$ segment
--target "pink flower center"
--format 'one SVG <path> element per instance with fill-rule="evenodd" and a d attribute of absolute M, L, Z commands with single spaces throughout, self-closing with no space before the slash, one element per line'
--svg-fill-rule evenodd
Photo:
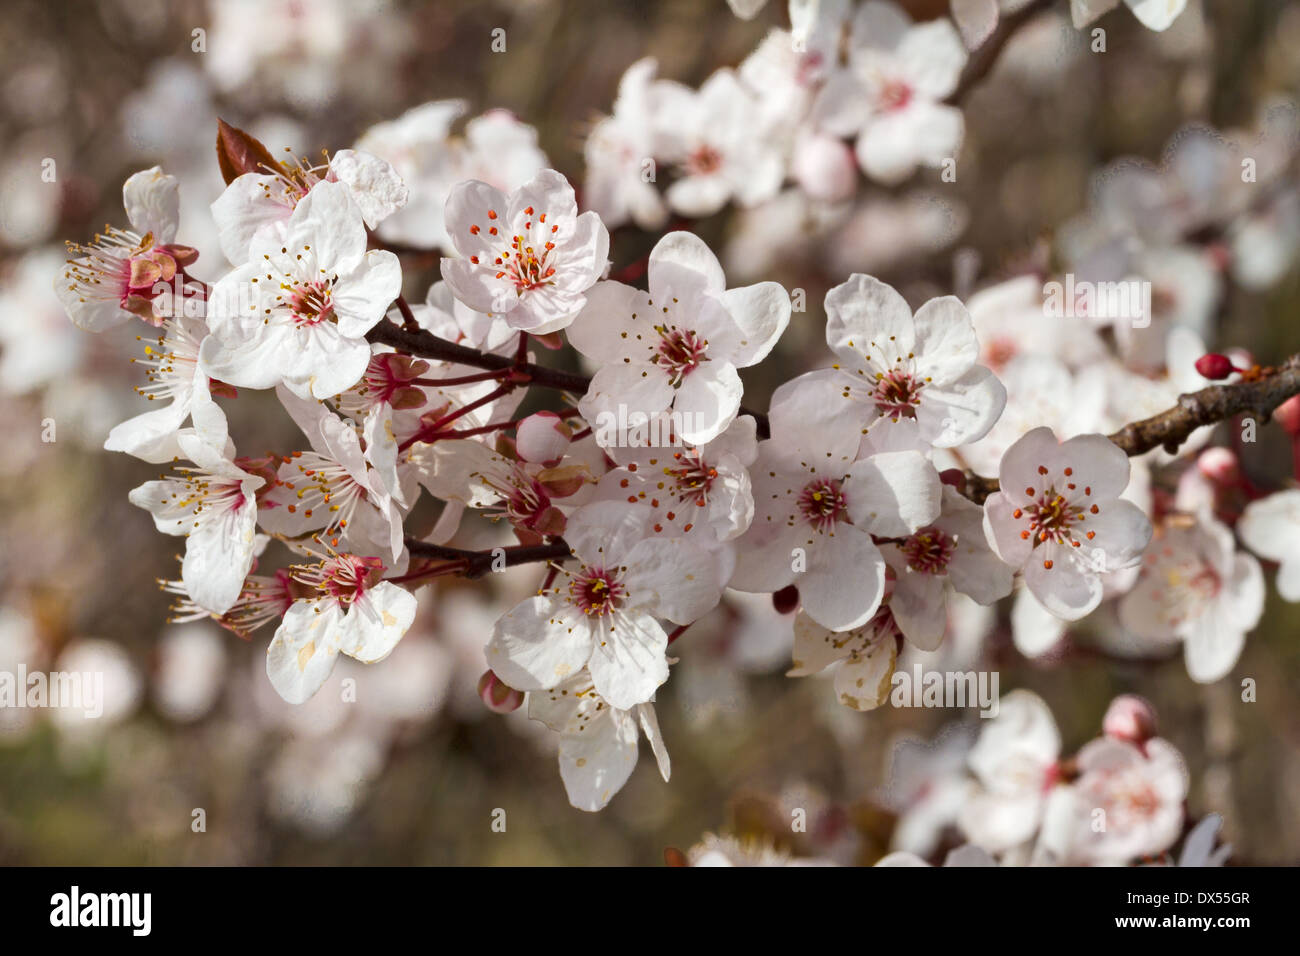
<path fill-rule="evenodd" d="M 915 410 L 921 401 L 920 397 L 923 386 L 910 372 L 898 370 L 878 374 L 872 397 L 880 413 L 896 419 L 915 417 Z"/>
<path fill-rule="evenodd" d="M 722 166 L 723 158 L 720 152 L 708 144 L 703 144 L 693 151 L 686 160 L 686 168 L 691 175 L 710 175 L 717 172 Z"/>
<path fill-rule="evenodd" d="M 930 574 L 940 574 L 945 573 L 955 547 L 955 540 L 938 528 L 930 527 L 917 532 L 906 540 L 901 547 L 910 568 L 915 571 Z"/>
<path fill-rule="evenodd" d="M 1080 548 L 1085 540 L 1092 540 L 1096 533 L 1091 530 L 1084 532 L 1078 527 L 1090 517 L 1100 514 L 1100 507 L 1096 503 L 1086 506 L 1073 500 L 1078 496 L 1078 484 L 1073 479 L 1073 469 L 1067 466 L 1063 471 L 1067 496 L 1057 491 L 1054 483 L 1039 494 L 1032 486 L 1025 489 L 1025 496 L 1032 499 L 1031 503 L 1013 510 L 1013 518 L 1018 521 L 1026 521 L 1027 527 L 1019 532 L 1023 540 L 1031 540 L 1035 548 L 1048 541 Z M 1044 569 L 1052 570 L 1053 561 L 1046 558 L 1043 562 Z M 1046 466 L 1040 465 L 1037 470 L 1041 476 L 1049 475 Z M 1083 498 L 1091 497 L 1091 486 L 1084 486 Z"/>
<path fill-rule="evenodd" d="M 615 572 L 596 567 L 584 566 L 581 571 L 572 578 L 569 587 L 570 601 L 585 614 L 591 616 L 607 616 L 612 614 L 621 604 L 626 595 L 626 591 Z"/>
<path fill-rule="evenodd" d="M 684 330 L 666 326 L 655 326 L 661 338 L 655 354 L 651 356 L 651 361 L 667 372 L 674 386 L 679 385 L 685 376 L 707 360 L 706 356 L 708 341 L 692 330 Z"/>
<path fill-rule="evenodd" d="M 289 288 L 288 304 L 293 313 L 294 324 L 299 327 L 316 325 L 321 322 L 333 319 L 335 315 L 331 294 L 332 282 L 314 282 L 295 285 Z"/>
<path fill-rule="evenodd" d="M 677 463 L 673 466 L 666 466 L 662 471 L 674 482 L 674 489 L 679 501 L 684 503 L 693 500 L 697 506 L 705 506 L 711 485 L 718 475 L 717 469 L 707 465 L 699 456 L 698 452 L 691 450 L 675 452 L 673 456 Z"/>
<path fill-rule="evenodd" d="M 879 93 L 877 104 L 878 108 L 881 112 L 891 112 L 900 110 L 908 105 L 913 96 L 913 91 L 909 85 L 901 81 L 895 80 L 890 80 L 885 82 Z"/>
<path fill-rule="evenodd" d="M 293 578 L 338 602 L 345 607 L 352 605 L 364 595 L 372 579 L 385 569 L 379 558 L 344 554 L 333 554 L 316 565 L 293 567 Z"/>
<path fill-rule="evenodd" d="M 824 478 L 808 483 L 801 492 L 798 501 L 799 512 L 806 521 L 819 531 L 833 530 L 837 522 L 847 521 L 847 499 L 838 481 L 832 479 Z"/>

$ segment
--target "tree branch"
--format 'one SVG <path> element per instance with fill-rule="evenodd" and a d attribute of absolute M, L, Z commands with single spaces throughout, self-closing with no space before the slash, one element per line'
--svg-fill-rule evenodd
<path fill-rule="evenodd" d="M 587 376 L 553 369 L 527 362 L 517 363 L 510 357 L 488 353 L 447 341 L 422 330 L 404 329 L 384 319 L 367 334 L 367 340 L 373 343 L 384 344 L 411 355 L 491 370 L 512 370 L 517 374 L 520 384 L 531 384 L 580 395 L 585 394 L 592 380 Z M 770 437 L 767 415 L 742 406 L 739 413 L 753 416 L 756 420 L 759 438 Z"/>
<path fill-rule="evenodd" d="M 970 92 L 976 86 L 991 72 L 1007 42 L 1024 24 L 1051 5 L 1052 0 L 1032 0 L 1026 6 L 1009 15 L 1001 17 L 992 35 L 974 51 L 965 68 L 955 91 L 948 97 L 947 103 L 960 104 Z"/>
<path fill-rule="evenodd" d="M 518 545 L 480 551 L 462 549 L 420 541 L 411 537 L 406 537 L 406 544 L 412 556 L 454 562 L 463 562 L 465 566 L 461 576 L 472 579 L 480 577 L 497 567 L 511 567 L 534 562 L 563 560 L 571 556 L 571 549 L 562 538 L 557 538 L 546 544 L 536 545 Z"/>
<path fill-rule="evenodd" d="M 1161 446 L 1172 455 L 1192 433 L 1202 427 L 1219 423 L 1241 413 L 1252 412 L 1262 423 L 1267 422 L 1278 405 L 1300 393 L 1300 354 L 1291 356 L 1280 368 L 1261 368 L 1251 380 L 1222 385 L 1212 385 L 1195 392 L 1181 395 L 1174 407 L 1145 419 L 1128 424 L 1107 437 L 1130 457 L 1137 456 Z M 980 504 L 1000 487 L 997 479 L 980 476 L 967 472 L 963 494 Z"/>

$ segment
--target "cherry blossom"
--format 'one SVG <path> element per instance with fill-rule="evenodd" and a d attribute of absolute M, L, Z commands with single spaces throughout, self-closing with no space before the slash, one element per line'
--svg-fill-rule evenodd
<path fill-rule="evenodd" d="M 1095 609 L 1103 597 L 1100 573 L 1125 569 L 1137 564 L 1152 534 L 1151 524 L 1141 509 L 1120 497 L 1129 481 L 1129 458 L 1116 446 L 1100 435 L 1080 435 L 1061 444 L 1049 427 L 1032 430 L 1009 448 L 1002 460 L 999 477 L 1002 490 L 986 499 L 984 523 L 990 543 L 1004 561 L 1023 571 L 1028 588 L 1045 609 L 1066 620 L 1077 620 Z"/>
<path fill-rule="evenodd" d="M 589 133 L 584 145 L 587 174 L 585 186 L 585 200 L 610 229 L 631 221 L 641 228 L 653 230 L 662 227 L 667 217 L 666 206 L 655 185 L 655 157 L 666 118 L 661 105 L 663 87 L 656 84 L 657 62 L 652 58 L 643 58 L 630 66 L 621 79 L 611 115 L 598 121 Z"/>
<path fill-rule="evenodd" d="M 821 395 L 819 416 L 841 418 L 847 414 L 858 420 L 864 432 L 878 423 L 914 420 L 920 440 L 938 447 L 950 447 L 979 439 L 995 424 L 1007 400 L 1004 387 L 986 367 L 976 364 L 979 348 L 969 314 L 954 296 L 931 299 L 914 314 L 896 290 L 871 276 L 856 274 L 826 293 L 827 342 L 839 361 L 832 368 L 805 374 L 794 380 L 798 388 L 806 388 Z"/>
<path fill-rule="evenodd" d="M 960 826 L 972 843 L 995 854 L 1011 851 L 1033 840 L 1045 811 L 1048 793 L 1056 781 L 1061 747 L 1060 734 L 1050 710 L 1040 697 L 1028 691 L 1018 690 L 1002 696 L 997 715 L 982 726 L 980 735 L 969 755 L 969 765 L 980 786 L 969 796 L 959 815 Z"/>
<path fill-rule="evenodd" d="M 1300 490 L 1289 489 L 1272 494 L 1250 504 L 1245 508 L 1237 528 L 1245 545 L 1260 556 L 1279 564 L 1276 582 L 1277 591 L 1283 599 L 1290 602 L 1300 601 Z"/>
<path fill-rule="evenodd" d="M 377 579 L 384 569 L 379 559 L 329 551 L 315 564 L 294 566 L 293 580 L 311 589 L 311 596 L 296 599 L 286 612 L 267 650 L 266 671 L 275 690 L 289 703 L 301 704 L 313 696 L 330 674 L 340 653 L 367 664 L 381 661 L 391 653 L 414 619 L 417 603 L 414 595 L 397 585 Z"/>
<path fill-rule="evenodd" d="M 854 462 L 858 441 L 856 427 L 830 426 L 813 418 L 808 392 L 784 387 L 773 398 L 772 439 L 760 443 L 758 457 L 751 469 L 755 514 L 749 531 L 737 540 L 737 565 L 730 584 L 739 590 L 773 592 L 795 583 L 808 616 L 822 626 L 839 632 L 861 627 L 873 617 L 885 593 L 885 562 L 872 536 L 909 536 L 939 516 L 941 491 L 937 472 L 923 455 L 915 451 L 888 452 Z"/>
<path fill-rule="evenodd" d="M 757 457 L 756 424 L 751 416 L 741 415 L 716 439 L 698 446 L 674 443 L 668 447 L 645 446 L 611 447 L 609 451 L 617 466 L 601 477 L 597 490 L 597 498 L 649 505 L 654 514 L 653 533 L 657 535 L 703 537 L 709 542 L 727 542 L 746 532 L 755 513 L 749 469 Z"/>
<path fill-rule="evenodd" d="M 414 107 L 395 120 L 378 124 L 368 129 L 357 143 L 357 150 L 371 153 L 390 162 L 410 191 L 406 204 L 377 225 L 377 235 L 388 241 L 451 252 L 453 247 L 444 219 L 446 201 L 455 184 L 476 178 L 506 192 L 517 189 L 548 165 L 544 153 L 538 148 L 536 130 L 505 110 L 490 110 L 466 123 L 463 136 L 452 136 L 451 127 L 467 108 L 463 100 L 439 100 Z"/>
<path fill-rule="evenodd" d="M 1125 4 L 1142 24 L 1150 30 L 1161 32 L 1169 28 L 1187 6 L 1187 0 L 1124 0 Z M 1074 26 L 1078 28 L 1085 27 L 1119 5 L 1120 0 L 1071 0 L 1071 14 Z"/>
<path fill-rule="evenodd" d="M 852 22 L 848 66 L 831 74 L 814 107 L 814 118 L 823 128 L 842 136 L 857 134 L 856 153 L 860 166 L 869 177 L 886 184 L 897 184 L 911 175 L 919 165 L 936 166 L 956 157 L 965 133 L 961 110 L 942 103 L 954 91 L 968 56 L 953 23 L 945 18 L 914 25 L 900 6 L 880 0 L 869 0 L 859 6 Z"/>
<path fill-rule="evenodd" d="M 134 359 L 135 363 L 148 369 L 146 385 L 137 387 L 137 392 L 150 401 L 169 400 L 164 407 L 144 412 L 113 427 L 104 445 L 106 450 L 124 452 L 154 463 L 169 461 L 176 455 L 176 436 L 191 414 L 195 415 L 194 427 L 211 443 L 225 441 L 204 430 L 214 426 L 224 433 L 224 418 L 221 412 L 212 408 L 211 385 L 208 375 L 201 371 L 198 364 L 200 345 L 207 332 L 206 324 L 200 319 L 177 315 L 164 322 L 161 335 L 144 347 L 145 357 Z"/>
<path fill-rule="evenodd" d="M 252 242 L 264 229 L 274 233 L 276 224 L 287 224 L 298 203 L 320 182 L 339 182 L 346 186 L 348 195 L 356 205 L 366 226 L 372 229 L 407 202 L 408 190 L 392 166 L 384 160 L 365 152 L 345 149 L 337 152 L 322 166 L 280 163 L 279 168 L 263 173 L 246 173 L 235 178 L 212 205 L 212 215 L 218 229 L 223 252 L 233 265 L 241 265 L 252 259 Z"/>
<path fill-rule="evenodd" d="M 200 369 L 213 377 L 238 387 L 267 388 L 281 383 L 301 397 L 328 398 L 358 383 L 370 361 L 371 349 L 363 335 L 381 320 L 401 287 L 401 268 L 396 256 L 387 251 L 366 251 L 366 234 L 360 211 L 342 184 L 325 182 L 314 187 L 296 206 L 282 228 L 259 233 L 253 240 L 249 260 L 218 281 L 212 289 L 208 314 L 210 336 L 201 344 Z"/>
<path fill-rule="evenodd" d="M 585 669 L 547 690 L 534 690 L 528 696 L 528 715 L 559 734 L 559 768 L 570 802 L 577 809 L 592 812 L 602 810 L 630 777 L 638 758 L 638 738 L 643 731 L 651 747 L 660 773 L 665 781 L 670 779 L 671 766 L 652 703 L 644 702 L 625 709 L 613 708 L 595 689 L 592 677 Z"/>
<path fill-rule="evenodd" d="M 562 566 L 559 583 L 518 605 L 498 621 L 486 649 L 488 664 L 509 686 L 531 691 L 552 689 L 587 665 L 597 694 L 622 711 L 649 701 L 668 675 L 667 634 L 656 618 L 664 618 L 679 624 L 690 623 L 713 607 L 719 599 L 725 575 L 715 556 L 685 540 L 652 539 L 647 533 L 651 515 L 649 508 L 603 501 L 586 506 L 570 517 L 564 536 L 580 564 L 575 567 Z"/>
<path fill-rule="evenodd" d="M 178 467 L 178 476 L 147 482 L 130 492 L 130 502 L 151 512 L 158 532 L 187 537 L 181 577 L 192 600 L 203 609 L 221 616 L 235 604 L 254 559 L 258 492 L 266 480 L 241 468 L 231 455 L 213 447 L 195 433 L 182 433 L 176 438 L 180 451 L 194 464 Z"/>
<path fill-rule="evenodd" d="M 578 214 L 576 199 L 567 179 L 552 170 L 545 170 L 508 196 L 487 183 L 474 180 L 457 185 L 447 200 L 446 219 L 451 241 L 462 258 L 441 260 L 443 276 L 455 297 L 477 311 L 500 315 L 512 328 L 541 335 L 567 327 L 587 303 L 584 295 L 606 270 L 609 240 L 606 228 L 594 211 Z"/>
<path fill-rule="evenodd" d="M 800 612 L 794 624 L 795 637 L 793 665 L 786 676 L 797 677 L 815 674 L 838 662 L 844 662 L 835 670 L 834 683 L 836 696 L 840 703 L 854 710 L 871 710 L 883 704 L 889 696 L 896 658 L 898 628 L 888 607 L 883 607 L 863 626 L 839 632 L 822 627 L 808 614 Z"/>
<path fill-rule="evenodd" d="M 282 387 L 277 396 L 310 442 L 311 450 L 295 452 L 280 460 L 273 485 L 259 503 L 258 524 L 269 533 L 299 536 L 318 531 L 335 547 L 343 547 L 365 554 L 385 554 L 393 568 L 405 567 L 401 512 L 378 472 L 371 468 L 365 457 L 356 427 L 338 416 L 320 402 L 300 398 Z"/>
<path fill-rule="evenodd" d="M 670 232 L 653 248 L 648 261 L 648 293 L 609 279 L 598 284 L 588 293 L 588 305 L 568 331 L 570 342 L 583 354 L 601 363 L 579 408 L 600 433 L 603 421 L 627 421 L 634 415 L 655 416 L 670 409 L 675 416 L 674 427 L 684 441 L 698 445 L 712 441 L 730 425 L 739 410 L 743 388 L 737 369 L 752 366 L 766 357 L 790 321 L 790 297 L 780 285 L 771 281 L 728 290 L 720 263 L 702 240 L 689 232 Z"/>
<path fill-rule="evenodd" d="M 179 221 L 179 181 L 156 166 L 132 175 L 123 186 L 123 198 L 130 229 L 109 226 L 89 244 L 68 243 L 69 257 L 65 271 L 55 280 L 54 288 L 72 321 L 85 331 L 100 332 L 126 322 L 134 315 L 158 326 L 163 320 L 155 315 L 155 304 L 163 289 L 171 287 L 197 257 L 195 249 L 174 243 Z"/>
<path fill-rule="evenodd" d="M 1011 593 L 1013 572 L 991 551 L 983 531 L 983 511 L 947 485 L 942 491 L 942 511 L 932 523 L 884 549 L 885 559 L 896 574 L 889 600 L 889 608 L 898 629 L 909 642 L 924 650 L 934 650 L 943 639 L 948 624 L 947 605 L 948 585 L 987 606 Z"/>
<path fill-rule="evenodd" d="M 1057 853 L 1060 862 L 1096 865 L 1121 865 L 1136 859 L 1160 854 L 1171 847 L 1181 835 L 1189 777 L 1181 754 L 1169 743 L 1156 737 L 1139 746 L 1104 736 L 1085 745 L 1076 758 L 1078 776 L 1068 788 L 1058 788 L 1057 801 L 1044 825 L 1045 851 Z"/>
<path fill-rule="evenodd" d="M 1174 637 L 1183 639 L 1188 675 L 1200 683 L 1214 682 L 1229 673 L 1241 654 L 1247 633 L 1255 627 L 1263 612 L 1265 594 L 1262 571 L 1255 557 L 1236 550 L 1231 531 L 1206 513 L 1198 516 L 1174 515 L 1162 522 L 1142 560 L 1138 584 L 1119 602 L 1120 619 L 1124 627 L 1141 637 L 1157 640 Z"/>
<path fill-rule="evenodd" d="M 781 154 L 769 138 L 760 135 L 760 103 L 730 69 L 721 69 L 712 75 L 697 91 L 661 86 L 665 100 L 662 109 L 673 118 L 663 150 L 664 159 L 677 165 L 679 176 L 665 192 L 669 207 L 683 215 L 697 217 L 711 216 L 731 200 L 748 207 L 776 195 L 784 174 Z"/>

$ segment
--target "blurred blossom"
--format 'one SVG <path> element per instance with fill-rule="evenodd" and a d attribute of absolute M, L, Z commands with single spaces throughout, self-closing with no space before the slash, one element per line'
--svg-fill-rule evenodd
<path fill-rule="evenodd" d="M 153 685 L 153 698 L 158 709 L 168 718 L 183 723 L 200 719 L 209 712 L 220 695 L 226 679 L 227 654 L 225 644 L 230 636 L 224 631 L 203 622 L 170 627 L 159 639 Z"/>

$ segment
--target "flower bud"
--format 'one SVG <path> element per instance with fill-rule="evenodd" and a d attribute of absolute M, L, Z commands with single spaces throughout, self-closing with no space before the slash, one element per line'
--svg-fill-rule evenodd
<path fill-rule="evenodd" d="M 570 432 L 564 422 L 554 412 L 542 411 L 529 416 L 519 422 L 516 432 L 516 445 L 519 456 L 526 461 L 542 463 L 555 462 L 562 458 L 571 440 Z"/>
<path fill-rule="evenodd" d="M 1156 733 L 1156 717 L 1152 704 L 1137 695 L 1126 694 L 1115 698 L 1111 703 L 1103 719 L 1103 732 L 1106 736 L 1139 745 L 1154 737 Z"/>
<path fill-rule="evenodd" d="M 1198 457 L 1196 462 L 1197 468 L 1203 476 L 1219 485 L 1231 485 L 1236 484 L 1240 476 L 1239 463 L 1236 455 L 1232 450 L 1221 447 L 1214 447 L 1205 450 Z"/>
<path fill-rule="evenodd" d="M 850 198 L 853 194 L 857 180 L 857 165 L 852 151 L 848 145 L 835 138 L 822 135 L 807 135 L 799 138 L 792 161 L 792 173 L 804 192 L 815 199 L 831 202 L 836 202 Z"/>
<path fill-rule="evenodd" d="M 488 670 L 480 678 L 477 689 L 480 697 L 489 710 L 499 714 L 504 714 L 512 712 L 521 706 L 525 698 L 524 692 L 515 689 L 500 681 L 493 671 Z"/>
<path fill-rule="evenodd" d="M 1211 380 L 1221 380 L 1226 378 L 1236 370 L 1231 360 L 1226 356 L 1215 353 L 1208 353 L 1196 360 L 1195 365 L 1196 371 L 1205 378 Z"/>
<path fill-rule="evenodd" d="M 1300 394 L 1288 399 L 1276 408 L 1273 413 L 1273 417 L 1291 437 L 1300 436 Z"/>

